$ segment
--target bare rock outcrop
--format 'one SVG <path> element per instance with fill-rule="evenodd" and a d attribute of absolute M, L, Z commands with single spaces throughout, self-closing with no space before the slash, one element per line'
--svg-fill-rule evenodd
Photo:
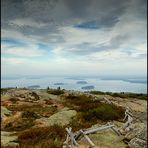
<path fill-rule="evenodd" d="M 38 119 L 34 122 L 36 122 L 36 125 L 50 126 L 57 125 L 63 126 L 68 125 L 73 118 L 75 115 L 76 117 L 77 112 L 74 110 L 63 110 L 60 112 L 56 113 L 48 118 L 42 118 Z"/>

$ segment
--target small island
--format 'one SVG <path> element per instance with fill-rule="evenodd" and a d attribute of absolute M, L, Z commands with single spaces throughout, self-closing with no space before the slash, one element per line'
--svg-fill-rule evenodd
<path fill-rule="evenodd" d="M 64 85 L 64 83 L 54 83 L 54 85 Z"/>
<path fill-rule="evenodd" d="M 87 84 L 87 82 L 85 81 L 77 81 L 77 84 Z"/>
<path fill-rule="evenodd" d="M 33 89 L 40 88 L 40 85 L 30 85 L 32 86 L 28 86 L 28 88 Z"/>
<path fill-rule="evenodd" d="M 94 86 L 92 85 L 88 86 L 81 87 L 81 89 L 90 90 L 90 89 L 94 89 Z"/>

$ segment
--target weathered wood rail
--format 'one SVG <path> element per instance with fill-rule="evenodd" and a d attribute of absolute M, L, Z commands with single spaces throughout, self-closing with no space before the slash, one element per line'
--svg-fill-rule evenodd
<path fill-rule="evenodd" d="M 132 113 L 130 113 L 128 109 L 126 109 L 125 114 L 125 116 L 123 120 L 124 122 L 127 118 L 127 120 L 124 124 L 120 129 L 124 129 L 128 127 L 132 122 L 133 121 L 133 117 Z"/>
<path fill-rule="evenodd" d="M 63 144 L 63 148 L 78 148 L 78 145 L 77 140 L 78 140 L 83 137 L 84 137 L 90 146 L 90 147 L 94 147 L 95 145 L 91 139 L 90 139 L 88 135 L 94 133 L 104 130 L 109 129 L 109 128 L 113 130 L 118 136 L 121 136 L 122 135 L 120 131 L 122 128 L 123 130 L 126 129 L 133 121 L 133 116 L 131 112 L 130 112 L 128 108 L 127 108 L 125 112 L 125 116 L 123 120 L 124 122 L 127 118 L 127 121 L 123 124 L 124 125 L 118 128 L 117 126 L 110 122 L 107 122 L 107 124 L 96 128 L 82 130 L 81 128 L 78 132 L 74 133 L 72 132 L 72 128 L 70 127 L 71 128 L 66 128 L 67 134 L 67 136 L 65 142 Z M 105 101 L 110 104 L 112 104 L 112 102 L 105 97 L 104 96 Z"/>
<path fill-rule="evenodd" d="M 96 132 L 111 128 L 117 135 L 121 135 L 117 128 L 116 127 L 113 123 L 108 122 L 107 124 L 100 127 L 95 128 L 86 130 L 84 130 L 80 129 L 75 135 L 72 131 L 72 130 L 71 126 L 70 128 L 66 128 L 67 134 L 67 136 L 65 142 L 63 144 L 63 148 L 76 148 L 78 147 L 78 143 L 75 141 L 77 140 L 81 137 L 84 137 L 90 146 L 90 147 L 94 147 L 95 145 L 91 139 L 90 139 L 88 135 L 93 133 L 97 133 Z M 69 144 L 70 143 L 72 144 Z"/>

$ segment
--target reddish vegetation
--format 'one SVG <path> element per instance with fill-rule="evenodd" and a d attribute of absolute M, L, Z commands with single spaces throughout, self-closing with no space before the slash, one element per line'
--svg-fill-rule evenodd
<path fill-rule="evenodd" d="M 51 127 L 44 127 L 32 128 L 22 132 L 19 134 L 18 139 L 22 144 L 20 145 L 24 146 L 28 144 L 28 145 L 33 146 L 37 145 L 39 146 L 43 146 L 47 145 L 49 146 L 48 144 L 53 144 L 51 145 L 50 146 L 54 146 L 54 145 L 58 147 L 61 147 L 63 142 L 65 138 L 65 129 L 61 127 L 57 126 L 53 126 Z M 58 141 L 60 142 L 55 142 Z"/>

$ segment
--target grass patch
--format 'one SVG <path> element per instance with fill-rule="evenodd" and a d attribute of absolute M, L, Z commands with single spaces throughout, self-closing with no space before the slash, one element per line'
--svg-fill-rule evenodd
<path fill-rule="evenodd" d="M 34 120 L 40 117 L 35 113 L 30 111 L 23 111 L 22 116 L 16 120 L 12 122 L 11 123 L 11 119 L 10 122 L 9 122 L 3 127 L 5 131 L 21 131 L 29 128 L 33 126 L 34 126 Z"/>
<path fill-rule="evenodd" d="M 12 123 L 13 122 L 8 122 L 10 123 L 6 124 L 3 130 L 8 131 L 21 131 L 29 128 L 33 126 L 34 126 L 34 119 L 32 118 L 33 119 L 29 118 L 22 118 L 24 119 L 19 119 L 16 121 Z"/>
<path fill-rule="evenodd" d="M 18 135 L 18 140 L 20 144 L 20 146 L 28 145 L 29 146 L 37 146 L 46 147 L 46 146 L 55 147 L 59 148 L 62 147 L 63 141 L 65 140 L 65 136 L 66 132 L 64 127 L 62 127 L 55 125 L 57 126 L 47 127 L 43 127 L 33 128 L 26 130 L 22 132 Z M 48 145 L 49 144 L 51 145 Z"/>
<path fill-rule="evenodd" d="M 11 111 L 26 111 L 27 113 L 27 111 L 36 113 L 37 114 L 43 115 L 41 114 L 44 112 L 48 112 L 52 114 L 54 114 L 57 110 L 57 108 L 53 106 L 49 106 L 43 107 L 42 105 L 38 104 L 26 105 L 28 104 L 21 104 L 23 105 L 18 105 L 8 106 L 7 108 Z"/>

